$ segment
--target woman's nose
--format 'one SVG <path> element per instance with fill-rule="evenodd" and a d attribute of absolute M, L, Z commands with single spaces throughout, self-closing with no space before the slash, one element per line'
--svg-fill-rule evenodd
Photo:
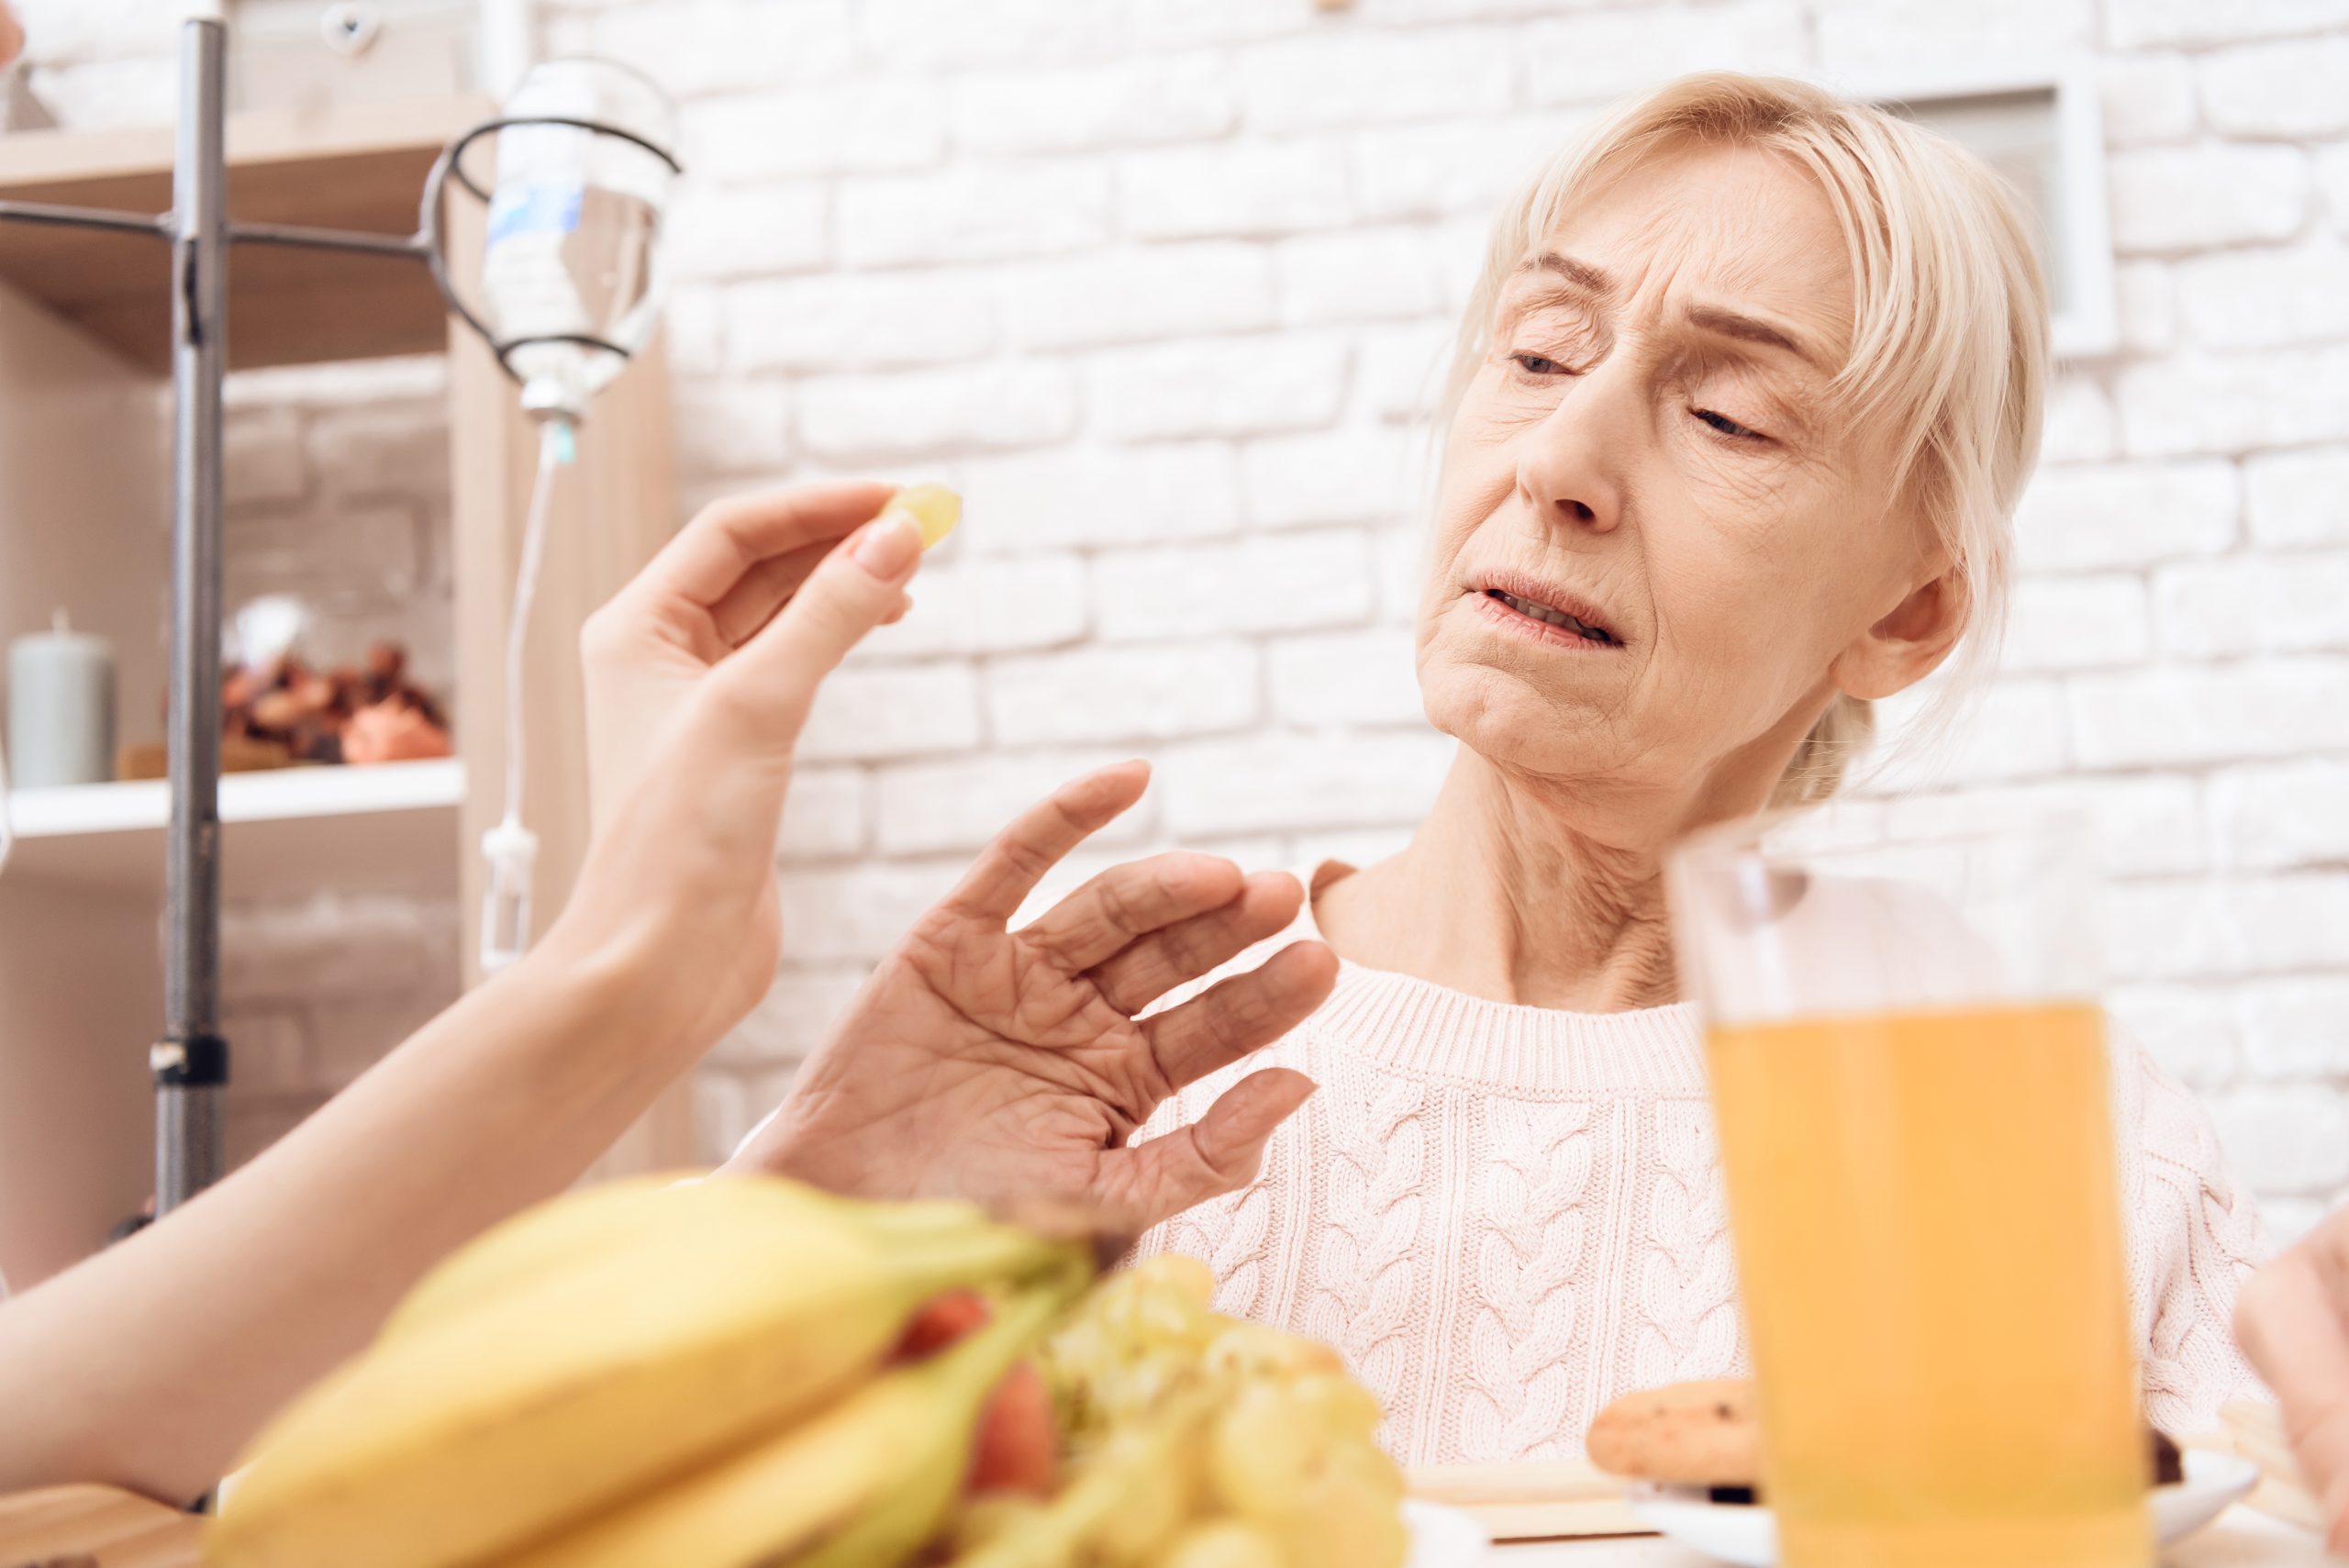
<path fill-rule="evenodd" d="M 1548 525 L 1606 532 L 1617 527 L 1621 516 L 1620 470 L 1637 436 L 1632 389 L 1616 384 L 1627 380 L 1605 362 L 1570 384 L 1553 414 L 1524 433 L 1518 484 L 1531 509 Z"/>

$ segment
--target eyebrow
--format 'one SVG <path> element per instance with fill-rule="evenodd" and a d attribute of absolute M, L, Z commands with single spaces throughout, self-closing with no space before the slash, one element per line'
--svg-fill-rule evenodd
<path fill-rule="evenodd" d="M 1770 323 L 1715 306 L 1697 305 L 1687 307 L 1684 317 L 1692 325 L 1719 336 L 1778 348 L 1818 368 L 1819 361 L 1803 344 L 1783 329 Z"/>
<path fill-rule="evenodd" d="M 1530 259 L 1518 269 L 1520 272 L 1539 271 L 1553 272 L 1593 294 L 1604 295 L 1613 293 L 1612 280 L 1602 271 L 1586 262 L 1554 252 L 1542 252 Z"/>
<path fill-rule="evenodd" d="M 1816 369 L 1824 368 L 1810 350 L 1787 330 L 1764 320 L 1720 306 L 1700 304 L 1689 306 L 1683 315 L 1691 325 L 1719 336 L 1774 347 L 1789 353 Z M 1542 251 L 1520 265 L 1519 273 L 1547 271 L 1592 294 L 1605 297 L 1614 292 L 1613 280 L 1602 270 L 1578 259 L 1553 251 Z"/>

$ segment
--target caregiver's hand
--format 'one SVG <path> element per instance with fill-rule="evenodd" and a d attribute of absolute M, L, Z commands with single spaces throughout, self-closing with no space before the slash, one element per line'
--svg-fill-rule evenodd
<path fill-rule="evenodd" d="M 667 738 L 715 671 L 773 619 L 843 537 L 875 515 L 895 492 L 891 486 L 868 481 L 800 484 L 721 499 L 704 508 L 649 565 L 586 621 L 580 639 L 585 686 L 591 806 L 598 825 L 607 820 L 662 756 Z M 885 598 L 881 620 L 895 619 L 906 604 L 901 594 Z M 810 687 L 823 671 L 800 671 L 801 681 Z"/>
<path fill-rule="evenodd" d="M 2336 1554 L 2349 1555 L 2349 1207 L 2336 1210 L 2294 1247 L 2277 1256 L 2244 1284 L 2238 1297 L 2234 1327 L 2239 1344 L 2278 1398 L 2287 1432 L 2310 1488 L 2329 1519 L 2328 1546 Z"/>
<path fill-rule="evenodd" d="M 519 962 L 470 991 L 269 1150 L 156 1224 L 0 1307 L 0 1492 L 67 1481 L 104 1481 L 180 1502 L 208 1489 L 272 1411 L 366 1340 L 424 1271 L 483 1229 L 573 1183 L 766 987 L 776 958 L 774 853 L 795 743 L 818 683 L 863 635 L 897 612 L 921 548 L 911 522 L 863 525 L 890 495 L 884 485 L 815 486 L 719 506 L 688 527 L 596 620 L 587 639 L 603 739 L 633 744 L 571 899 L 545 939 Z"/>
<path fill-rule="evenodd" d="M 956 1195 L 1003 1207 L 1037 1203 L 1081 1206 L 1106 1229 L 1132 1234 L 1252 1178 L 1270 1134 L 1315 1088 L 1301 1073 L 1273 1068 L 1244 1077 L 1190 1127 L 1130 1149 L 1127 1139 L 1175 1090 L 1279 1038 L 1321 1003 L 1335 982 L 1336 957 L 1320 942 L 1299 942 L 1173 1009 L 1138 1019 L 1152 1002 L 1288 926 L 1303 895 L 1296 879 L 1274 873 L 1246 878 L 1229 862 L 1201 854 L 1167 854 L 1105 872 L 1022 930 L 1007 924 L 1050 868 L 1141 797 L 1149 770 L 1130 762 L 1078 779 L 1012 823 L 882 964 L 804 1069 L 785 1104 L 735 1158 L 734 1168 L 769 1169 L 862 1196 Z"/>
<path fill-rule="evenodd" d="M 678 1041 L 697 1053 L 746 1013 L 771 983 L 782 937 L 773 862 L 796 744 L 819 683 L 866 632 L 901 615 L 921 550 L 918 529 L 901 517 L 869 523 L 894 492 L 885 484 L 836 483 L 796 486 L 719 501 L 705 510 L 584 626 L 582 635 L 595 841 L 571 901 L 543 945 L 563 958 L 604 954 L 660 972 L 662 992 L 686 1006 Z"/>

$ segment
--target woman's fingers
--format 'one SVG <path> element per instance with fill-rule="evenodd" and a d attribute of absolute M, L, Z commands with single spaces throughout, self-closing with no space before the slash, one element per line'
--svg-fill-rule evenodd
<path fill-rule="evenodd" d="M 1041 951 L 1055 966 L 1073 975 L 1104 962 L 1140 940 L 1230 903 L 1240 895 L 1244 879 L 1236 865 L 1222 858 L 1191 851 L 1174 851 L 1115 866 L 1090 880 L 1019 933 L 1023 941 Z"/>
<path fill-rule="evenodd" d="M 789 755 L 820 683 L 859 640 L 895 612 L 921 558 L 920 531 L 911 520 L 897 515 L 874 520 L 825 557 L 800 589 L 765 628 L 708 676 L 710 696 L 746 721 L 762 748 Z"/>
<path fill-rule="evenodd" d="M 2284 1425 L 2309 1485 L 2331 1522 L 2330 1543 L 2336 1551 L 2349 1547 L 2349 1211 L 2343 1211 L 2298 1246 L 2277 1257 L 2243 1285 L 2238 1300 L 2234 1329 L 2239 1343 L 2279 1398 Z"/>
<path fill-rule="evenodd" d="M 714 628 L 729 648 L 738 647 L 763 629 L 829 552 L 838 545 L 837 538 L 825 538 L 755 562 L 707 609 Z"/>
<path fill-rule="evenodd" d="M 1097 986 L 1114 1007 L 1130 1018 L 1177 986 L 1208 973 L 1252 945 L 1279 933 L 1294 921 L 1304 896 L 1297 878 L 1283 873 L 1260 873 L 1246 877 L 1239 895 L 1220 906 L 1149 934 L 1097 965 L 1091 972 Z"/>
<path fill-rule="evenodd" d="M 811 545 L 818 552 L 875 516 L 895 492 L 892 486 L 875 482 L 852 481 L 799 484 L 728 497 L 710 504 L 693 518 L 622 591 L 622 596 L 654 600 L 679 598 L 705 607 L 716 607 L 760 563 Z M 765 620 L 775 606 L 768 605 L 734 640 L 739 641 Z M 735 612 L 738 620 L 749 611 L 743 606 Z"/>
<path fill-rule="evenodd" d="M 1144 1020 L 1141 1026 L 1165 1084 L 1176 1090 L 1273 1042 L 1292 1030 L 1326 1000 L 1335 984 L 1339 963 L 1333 951 L 1322 942 L 1308 940 L 1288 945 L 1253 971 L 1227 978 L 1182 1006 Z"/>
<path fill-rule="evenodd" d="M 1119 1221 L 1138 1232 L 1163 1222 L 1200 1203 L 1240 1188 L 1255 1177 L 1271 1134 L 1314 1093 L 1317 1085 L 1303 1074 L 1288 1069 L 1270 1069 L 1249 1075 L 1217 1099 L 1197 1123 L 1103 1157 L 1111 1169 L 1104 1184 L 1119 1195 L 1113 1202 Z"/>
<path fill-rule="evenodd" d="M 1094 832 L 1111 822 L 1140 799 L 1149 782 L 1149 765 L 1137 760 L 1103 768 L 1061 786 L 1043 801 L 1027 809 L 993 840 L 943 902 L 943 907 L 993 925 L 1007 924 L 1050 871 Z"/>

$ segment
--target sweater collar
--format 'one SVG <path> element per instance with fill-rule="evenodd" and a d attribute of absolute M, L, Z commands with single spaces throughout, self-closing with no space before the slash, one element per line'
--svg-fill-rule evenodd
<path fill-rule="evenodd" d="M 1610 1013 L 1589 1013 L 1505 1003 L 1473 995 L 1398 972 L 1365 968 L 1341 957 L 1339 978 L 1330 998 L 1304 1027 L 1328 1042 L 1395 1070 L 1504 1089 L 1545 1093 L 1633 1088 L 1703 1087 L 1700 1018 L 1692 1002 Z M 1324 861 L 1300 878 L 1309 892 L 1285 940 L 1324 940 L 1313 914 L 1313 894 L 1355 870 L 1342 862 Z"/>

